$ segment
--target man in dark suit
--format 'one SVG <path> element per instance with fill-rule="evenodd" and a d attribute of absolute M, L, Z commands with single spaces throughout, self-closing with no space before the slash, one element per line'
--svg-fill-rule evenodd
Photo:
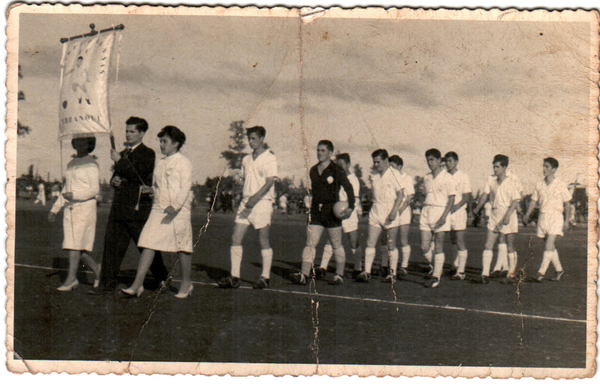
<path fill-rule="evenodd" d="M 126 122 L 126 149 L 119 153 L 115 149 L 111 149 L 111 158 L 115 163 L 111 184 L 114 189 L 114 196 L 106 230 L 99 289 L 90 292 L 99 294 L 114 291 L 117 287 L 119 271 L 131 239 L 137 244 L 142 230 L 149 216 L 152 206 L 152 196 L 142 192 L 142 186 L 151 186 L 155 161 L 155 152 L 143 144 L 142 140 L 148 129 L 148 123 L 143 119 L 136 117 L 130 117 Z M 168 272 L 163 262 L 162 257 L 158 251 L 152 264 L 151 270 L 156 282 L 167 282 Z"/>

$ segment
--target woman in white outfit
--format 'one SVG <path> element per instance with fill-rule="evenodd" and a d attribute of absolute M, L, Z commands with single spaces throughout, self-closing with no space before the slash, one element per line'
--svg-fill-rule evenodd
<path fill-rule="evenodd" d="M 153 193 L 154 197 L 152 210 L 139 238 L 138 247 L 143 249 L 138 266 L 135 280 L 129 288 L 121 290 L 126 294 L 132 296 L 141 296 L 144 290 L 143 283 L 156 251 L 178 253 L 182 272 L 182 283 L 176 298 L 185 298 L 191 294 L 193 287 L 190 280 L 192 243 L 191 208 L 192 195 L 191 188 L 192 165 L 190 161 L 179 152 L 185 141 L 185 134 L 175 126 L 165 126 L 158 135 L 160 142 L 160 148 L 163 155 L 156 163 L 153 176 L 153 187 L 145 187 L 142 193 Z"/>
<path fill-rule="evenodd" d="M 72 138 L 72 146 L 78 152 L 75 156 L 67 165 L 64 188 L 51 209 L 48 218 L 49 222 L 54 222 L 57 213 L 64 207 L 63 228 L 64 237 L 62 247 L 69 252 L 69 272 L 66 280 L 57 290 L 62 291 L 70 291 L 76 288 L 79 284 L 76 276 L 81 258 L 91 269 L 95 275 L 94 287 L 99 284 L 100 266 L 90 255 L 93 249 L 96 225 L 96 197 L 99 193 L 99 169 L 94 157 L 88 155 L 94 150 L 96 141 L 94 137 Z"/>

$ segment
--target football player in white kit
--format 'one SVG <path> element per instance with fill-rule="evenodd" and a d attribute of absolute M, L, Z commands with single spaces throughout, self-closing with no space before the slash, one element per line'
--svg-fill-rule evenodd
<path fill-rule="evenodd" d="M 242 162 L 242 168 L 244 180 L 243 197 L 236 215 L 235 224 L 230 251 L 231 263 L 231 275 L 222 279 L 218 283 L 221 288 L 238 288 L 240 284 L 240 270 L 243 252 L 242 241 L 250 224 L 258 231 L 263 264 L 261 277 L 253 284 L 255 289 L 268 288 L 273 253 L 269 241 L 269 235 L 273 205 L 275 198 L 274 183 L 277 177 L 277 159 L 273 153 L 267 149 L 264 143 L 266 132 L 265 127 L 257 126 L 246 129 L 249 146 L 253 149 L 253 153 L 245 156 Z"/>
<path fill-rule="evenodd" d="M 433 262 L 433 269 L 432 278 L 424 285 L 429 288 L 435 288 L 439 286 L 443 269 L 445 258 L 443 247 L 445 234 L 450 230 L 450 212 L 454 204 L 456 192 L 456 186 L 450 174 L 441 166 L 442 160 L 440 151 L 436 149 L 429 149 L 425 155 L 430 172 L 424 177 L 424 184 L 426 196 L 423 209 L 420 218 L 421 246 L 422 251 L 425 257 L 430 264 Z M 431 248 L 432 236 L 435 243 L 434 249 L 435 253 L 435 258 L 432 254 L 432 246 Z"/>
<path fill-rule="evenodd" d="M 351 161 L 349 153 L 336 154 L 336 163 L 344 169 L 347 175 L 348 180 L 352 186 L 356 201 L 355 208 L 351 215 L 348 219 L 342 220 L 342 230 L 347 236 L 349 241 L 352 254 L 351 259 L 354 264 L 354 269 L 352 277 L 356 278 L 362 269 L 362 265 L 361 255 L 358 242 L 358 227 L 359 217 L 362 211 L 359 201 L 360 183 L 356 175 L 350 172 Z M 333 254 L 333 248 L 328 238 L 324 248 L 320 267 L 315 270 L 316 277 L 322 279 L 326 277 L 327 268 Z M 340 190 L 340 201 L 347 201 L 348 199 L 345 191 L 342 187 Z"/>
<path fill-rule="evenodd" d="M 539 271 L 532 281 L 541 282 L 545 279 L 545 275 L 550 263 L 552 263 L 555 269 L 555 277 L 550 280 L 559 281 L 564 273 L 555 244 L 556 238 L 565 234 L 562 232 L 567 230 L 569 225 L 567 218 L 569 217 L 570 203 L 572 197 L 565 182 L 555 177 L 555 173 L 560 163 L 555 159 L 551 157 L 544 159 L 543 166 L 544 179 L 537 184 L 532 196 L 532 200 L 524 219 L 525 223 L 529 222 L 530 217 L 534 209 L 539 205 L 540 211 L 537 228 L 537 237 L 545 239 L 545 249 L 543 255 L 543 259 Z"/>
<path fill-rule="evenodd" d="M 369 214 L 369 225 L 367 243 L 365 251 L 365 270 L 358 275 L 357 281 L 364 282 L 368 282 L 371 277 L 371 270 L 376 251 L 375 248 L 382 230 L 384 228 L 388 246 L 387 250 L 389 257 L 390 264 L 389 273 L 385 280 L 387 282 L 393 283 L 395 279 L 396 270 L 398 262 L 398 250 L 396 247 L 396 240 L 400 219 L 398 212 L 404 198 L 404 194 L 400 182 L 400 174 L 394 169 L 390 167 L 389 160 L 389 155 L 385 149 L 378 149 L 372 153 L 373 166 L 376 172 L 372 176 L 373 205 Z"/>
<path fill-rule="evenodd" d="M 489 271 L 493 255 L 493 246 L 500 234 L 506 235 L 508 255 L 508 273 L 506 278 L 502 283 L 517 283 L 516 275 L 517 255 L 515 248 L 515 241 L 518 230 L 518 226 L 517 207 L 521 198 L 521 185 L 517 177 L 506 171 L 510 161 L 507 156 L 498 154 L 493 158 L 493 166 L 495 177 L 489 180 L 484 189 L 483 195 L 474 211 L 478 212 L 489 198 L 492 203 L 492 212 L 489 219 L 487 227 L 488 228 L 485 246 L 482 257 L 483 270 L 482 270 L 481 279 L 475 282 L 485 284 L 489 284 Z"/>
<path fill-rule="evenodd" d="M 411 247 L 408 240 L 409 233 L 412 220 L 411 204 L 415 193 L 414 186 L 414 179 L 403 171 L 403 159 L 397 155 L 390 156 L 390 165 L 397 170 L 400 175 L 400 184 L 402 185 L 405 198 L 400 206 L 398 214 L 400 218 L 400 224 L 399 228 L 400 236 L 400 243 L 402 254 L 402 262 L 397 274 L 400 277 L 404 277 L 408 275 L 407 269 L 410 259 L 411 251 Z"/>
<path fill-rule="evenodd" d="M 452 239 L 457 248 L 457 255 L 454 264 L 457 268 L 456 273 L 449 279 L 454 280 L 465 280 L 465 269 L 468 256 L 468 251 L 465 244 L 464 231 L 466 230 L 468 217 L 467 208 L 470 204 L 472 199 L 472 192 L 470 180 L 467 174 L 457 168 L 459 161 L 457 153 L 453 152 L 449 152 L 444 156 L 447 170 L 451 176 L 455 183 L 456 187 L 455 203 L 451 210 L 450 221 L 450 226 L 451 234 L 454 238 Z"/>

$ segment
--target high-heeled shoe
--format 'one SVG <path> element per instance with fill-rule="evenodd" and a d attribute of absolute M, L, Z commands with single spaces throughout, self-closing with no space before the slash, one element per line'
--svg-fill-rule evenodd
<path fill-rule="evenodd" d="M 175 298 L 184 299 L 192 295 L 192 290 L 193 292 L 194 286 L 190 284 L 190 288 L 186 291 L 188 292 L 183 292 L 179 291 L 175 296 Z"/>
<path fill-rule="evenodd" d="M 95 277 L 93 285 L 94 290 L 95 289 L 99 288 L 100 281 L 101 269 L 101 264 L 98 268 L 98 273 Z"/>
<path fill-rule="evenodd" d="M 62 285 L 56 289 L 58 290 L 56 291 L 64 292 L 68 292 L 74 290 L 78 287 L 79 283 L 79 281 L 78 280 L 74 280 L 71 284 L 67 285 Z"/>
<path fill-rule="evenodd" d="M 125 289 L 121 289 L 121 290 L 125 295 L 130 296 L 136 296 L 139 298 L 142 294 L 144 291 L 144 290 L 143 286 L 140 286 L 137 290 L 133 290 L 129 288 Z"/>

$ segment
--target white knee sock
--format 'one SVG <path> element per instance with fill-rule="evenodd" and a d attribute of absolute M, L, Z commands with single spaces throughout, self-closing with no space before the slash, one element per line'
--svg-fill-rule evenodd
<path fill-rule="evenodd" d="M 333 250 L 335 254 L 336 266 L 336 274 L 340 276 L 344 276 L 345 265 L 346 259 L 345 250 L 343 246 L 341 246 L 337 249 Z"/>
<path fill-rule="evenodd" d="M 399 252 L 397 248 L 394 248 L 394 249 L 390 251 L 390 274 L 396 274 L 399 256 Z"/>
<path fill-rule="evenodd" d="M 444 253 L 440 253 L 435 255 L 433 276 L 438 278 L 442 278 L 441 277 L 443 270 L 443 266 L 445 261 L 445 257 Z"/>
<path fill-rule="evenodd" d="M 560 272 L 564 269 L 563 268 L 561 264 L 557 250 L 554 250 L 552 253 L 552 258 L 551 260 L 554 266 L 556 272 Z"/>
<path fill-rule="evenodd" d="M 517 265 L 517 252 L 510 252 L 512 253 L 508 253 L 508 276 L 514 277 L 516 271 Z"/>
<path fill-rule="evenodd" d="M 365 272 L 370 273 L 371 273 L 372 266 L 375 256 L 376 251 L 375 248 L 366 247 L 365 252 Z"/>
<path fill-rule="evenodd" d="M 545 275 L 549 266 L 550 262 L 552 261 L 553 255 L 553 251 L 545 251 L 543 254 L 543 259 L 539 270 L 538 273 L 542 275 Z"/>
<path fill-rule="evenodd" d="M 320 268 L 327 269 L 328 265 L 333 254 L 333 249 L 331 244 L 326 244 L 324 247 Z"/>
<path fill-rule="evenodd" d="M 468 250 L 464 250 L 462 251 L 458 251 L 458 267 L 457 272 L 461 274 L 465 272 L 466 264 L 468 257 Z"/>
<path fill-rule="evenodd" d="M 240 268 L 242 259 L 243 251 L 243 247 L 241 246 L 231 246 L 230 248 L 231 266 L 231 276 L 239 278 L 240 276 Z"/>
<path fill-rule="evenodd" d="M 407 245 L 402 247 L 402 268 L 408 268 L 408 266 L 410 258 L 411 250 L 411 246 L 409 245 Z"/>
<path fill-rule="evenodd" d="M 262 274 L 261 276 L 266 279 L 270 279 L 270 273 L 273 255 L 273 252 L 271 248 L 267 249 L 263 249 L 261 250 L 262 262 Z"/>
<path fill-rule="evenodd" d="M 351 249 L 352 254 L 352 258 L 354 262 L 354 271 L 358 271 L 362 270 L 362 256 L 360 251 L 361 251 L 360 247 L 355 248 L 357 249 Z"/>
<path fill-rule="evenodd" d="M 482 272 L 482 276 L 489 276 L 490 267 L 493 256 L 493 251 L 491 250 L 485 250 L 483 251 L 482 260 L 482 268 L 483 266 Z"/>
<path fill-rule="evenodd" d="M 312 264 L 313 264 L 316 252 L 316 249 L 313 247 L 306 246 L 303 251 L 302 258 L 302 264 L 301 268 L 302 272 L 305 276 L 309 276 L 312 268 Z"/>
<path fill-rule="evenodd" d="M 496 263 L 494 267 L 493 271 L 503 271 L 508 269 L 508 261 L 507 244 L 503 243 L 499 244 L 498 245 L 498 255 Z"/>

